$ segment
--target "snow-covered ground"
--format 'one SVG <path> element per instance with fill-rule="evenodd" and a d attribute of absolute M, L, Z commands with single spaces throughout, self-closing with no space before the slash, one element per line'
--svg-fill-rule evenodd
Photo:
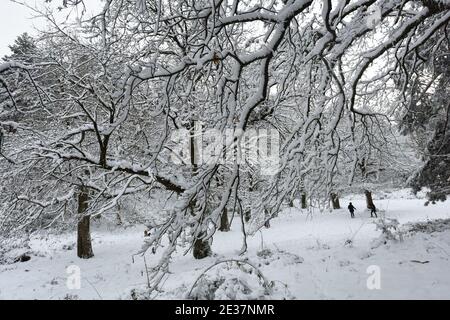
<path fill-rule="evenodd" d="M 226 233 L 217 232 L 213 244 L 214 256 L 200 260 L 194 260 L 190 254 L 183 256 L 181 251 L 175 256 L 159 299 L 184 298 L 196 279 L 208 267 L 219 261 L 229 259 L 245 259 L 259 269 L 266 278 L 276 284 L 272 298 L 325 299 L 450 299 L 450 230 L 430 233 L 419 232 L 405 236 L 402 242 L 391 241 L 373 249 L 373 242 L 380 234 L 365 208 L 365 200 L 361 194 L 341 199 L 341 205 L 345 208 L 351 200 L 357 209 L 355 219 L 351 219 L 346 209 L 309 215 L 296 209 L 288 208 L 271 222 L 271 228 L 263 230 L 248 238 L 248 252 L 244 257 L 238 255 L 242 242 L 239 219 L 235 216 L 231 231 Z M 0 265 L 0 299 L 59 299 L 68 298 L 91 299 L 106 299 L 129 298 L 132 288 L 144 288 L 147 281 L 144 260 L 139 256 L 131 257 L 142 246 L 145 226 L 137 226 L 132 228 L 108 230 L 103 227 L 92 232 L 95 257 L 88 260 L 77 259 L 74 245 L 76 234 L 48 235 L 31 238 L 29 249 L 16 249 L 17 253 L 24 251 L 31 252 L 31 261 Z M 448 202 L 424 206 L 425 200 L 412 197 L 406 189 L 389 194 L 376 194 L 374 200 L 382 216 L 398 219 L 401 224 L 411 222 L 450 218 L 450 206 Z M 260 286 L 255 279 L 255 283 L 248 283 L 253 292 L 246 291 L 244 296 L 238 292 L 239 288 L 231 284 L 216 293 L 216 298 L 258 298 L 262 295 L 253 288 Z M 81 272 L 81 289 L 71 289 L 67 288 L 67 266 L 78 265 Z M 226 273 L 233 266 L 221 264 L 208 271 L 207 275 L 214 276 Z M 252 278 L 246 273 L 234 270 L 229 273 L 241 276 L 248 282 Z M 145 257 L 148 265 L 154 263 L 155 258 L 149 252 Z M 367 285 L 368 277 L 370 283 L 379 283 L 379 288 L 369 289 Z"/>

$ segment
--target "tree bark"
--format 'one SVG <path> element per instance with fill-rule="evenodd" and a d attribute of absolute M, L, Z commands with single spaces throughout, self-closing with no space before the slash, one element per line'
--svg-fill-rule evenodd
<path fill-rule="evenodd" d="M 372 193 L 368 190 L 365 190 L 364 192 L 365 194 L 367 207 L 368 209 L 372 209 L 374 205 L 372 197 Z"/>
<path fill-rule="evenodd" d="M 199 152 L 202 152 L 198 148 L 197 138 L 195 136 L 196 132 L 195 131 L 195 121 L 191 119 L 190 124 L 190 159 L 192 170 L 192 175 L 193 177 L 197 175 L 198 164 L 199 158 Z M 193 251 L 193 255 L 195 259 L 202 259 L 212 254 L 212 251 L 209 242 L 202 239 L 203 233 L 201 233 L 194 241 Z M 191 203 L 192 214 L 194 214 L 195 203 Z"/>
<path fill-rule="evenodd" d="M 302 209 L 306 209 L 307 208 L 307 204 L 306 195 L 304 192 L 301 196 L 301 207 Z"/>
<path fill-rule="evenodd" d="M 197 238 L 194 243 L 193 254 L 194 258 L 197 259 L 202 259 L 211 255 L 212 253 L 211 248 L 208 241 L 203 239 Z"/>
<path fill-rule="evenodd" d="M 192 171 L 193 176 L 197 175 L 199 158 L 199 153 L 202 150 L 198 150 L 198 140 L 197 142 L 198 137 L 195 136 L 196 134 L 195 120 L 191 120 L 190 123 L 190 160 Z"/>
<path fill-rule="evenodd" d="M 248 210 L 244 211 L 244 220 L 245 222 L 249 222 L 251 218 L 251 212 L 248 208 Z"/>
<path fill-rule="evenodd" d="M 118 212 L 117 210 L 116 215 L 117 220 L 116 224 L 118 225 L 122 225 L 123 223 L 119 210 Z"/>
<path fill-rule="evenodd" d="M 80 191 L 78 197 L 78 212 L 79 216 L 78 225 L 77 253 L 78 257 L 84 259 L 88 259 L 94 256 L 92 248 L 90 232 L 90 215 L 84 215 L 88 207 L 88 199 L 89 197 L 87 188 L 83 186 Z"/>
<path fill-rule="evenodd" d="M 195 259 L 202 259 L 212 254 L 212 251 L 210 246 L 209 241 L 201 239 L 203 238 L 204 233 L 200 233 L 198 237 L 195 238 L 193 248 L 193 255 Z M 192 205 L 191 209 L 192 211 L 192 215 L 194 212 L 194 205 Z"/>
<path fill-rule="evenodd" d="M 227 208 L 224 208 L 223 212 L 222 212 L 220 224 L 219 231 L 227 232 L 230 231 L 229 219 L 228 218 Z"/>
<path fill-rule="evenodd" d="M 334 193 L 331 193 L 330 197 L 331 199 L 333 209 L 341 209 L 340 205 L 339 198 L 338 194 Z"/>

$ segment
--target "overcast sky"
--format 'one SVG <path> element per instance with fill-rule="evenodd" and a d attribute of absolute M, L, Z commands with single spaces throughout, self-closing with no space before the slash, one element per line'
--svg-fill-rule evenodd
<path fill-rule="evenodd" d="M 0 0 L 0 57 L 11 53 L 8 46 L 13 43 L 17 36 L 25 32 L 32 34 L 34 33 L 33 28 L 38 27 L 42 28 L 44 25 L 43 19 L 31 19 L 32 15 L 31 11 L 21 5 L 14 3 L 9 0 Z M 35 3 L 43 2 L 43 0 L 36 0 Z"/>
<path fill-rule="evenodd" d="M 36 14 L 29 9 L 21 5 L 8 0 L 0 0 L 0 57 L 11 53 L 8 46 L 12 44 L 17 37 L 22 33 L 27 32 L 32 35 L 36 33 L 35 28 L 44 29 L 46 25 L 45 19 L 41 18 L 35 18 Z M 98 10 L 102 5 L 102 0 L 90 0 L 85 2 L 89 5 L 88 11 L 93 12 L 94 10 L 98 12 Z M 46 0 L 21 0 L 33 7 L 42 7 Z M 63 0 L 52 0 L 52 7 L 56 7 L 62 4 Z M 65 16 L 68 12 L 66 10 L 63 16 Z"/>

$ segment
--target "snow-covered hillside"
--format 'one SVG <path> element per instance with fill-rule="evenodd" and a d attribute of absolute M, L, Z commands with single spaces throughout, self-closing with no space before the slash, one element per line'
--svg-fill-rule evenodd
<path fill-rule="evenodd" d="M 231 232 L 218 232 L 214 238 L 212 257 L 196 260 L 189 254 L 182 256 L 183 250 L 179 250 L 170 268 L 172 273 L 167 275 L 162 291 L 156 298 L 163 299 L 186 298 L 193 284 L 206 268 L 220 261 L 230 259 L 246 260 L 261 271 L 265 278 L 274 284 L 271 294 L 265 295 L 259 278 L 248 272 L 252 267 L 228 263 L 219 264 L 209 270 L 192 291 L 201 296 L 202 279 L 227 278 L 225 282 L 220 282 L 213 298 L 220 299 L 277 298 L 298 299 L 450 299 L 450 233 L 449 224 L 443 224 L 440 232 L 411 232 L 404 235 L 402 241 L 390 241 L 377 247 L 373 247 L 380 234 L 366 209 L 363 196 L 356 195 L 340 200 L 344 208 L 351 200 L 357 209 L 355 219 L 351 219 L 346 209 L 310 215 L 297 209 L 287 208 L 271 222 L 271 227 L 248 238 L 249 252 L 243 256 L 238 256 L 241 246 L 240 219 L 234 218 Z M 29 261 L 0 265 L 0 299 L 127 299 L 145 297 L 146 276 L 144 259 L 140 256 L 131 257 L 140 249 L 144 239 L 144 226 L 110 230 L 99 228 L 93 230 L 93 244 L 95 257 L 87 260 L 78 259 L 73 248 L 76 240 L 76 233 L 57 235 L 43 235 L 32 237 L 29 248 L 17 248 L 6 254 L 14 257 L 27 251 L 31 257 Z M 377 194 L 374 200 L 380 210 L 379 216 L 397 219 L 403 225 L 409 222 L 427 221 L 450 218 L 450 207 L 447 201 L 424 207 L 424 199 L 417 199 L 405 191 L 385 195 Z M 66 268 L 72 265 L 80 266 L 81 273 L 81 289 L 68 289 Z M 379 271 L 379 288 L 369 289 L 367 283 L 374 270 Z M 149 251 L 145 256 L 148 268 L 155 259 Z"/>

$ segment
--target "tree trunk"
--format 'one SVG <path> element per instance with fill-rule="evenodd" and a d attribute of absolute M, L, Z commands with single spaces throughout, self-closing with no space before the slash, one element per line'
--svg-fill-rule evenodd
<path fill-rule="evenodd" d="M 116 223 L 117 225 L 121 225 L 123 224 L 121 216 L 119 211 L 119 209 L 116 213 L 117 222 Z"/>
<path fill-rule="evenodd" d="M 364 192 L 365 194 L 367 207 L 368 209 L 372 209 L 374 205 L 371 192 L 369 190 L 365 190 Z"/>
<path fill-rule="evenodd" d="M 120 213 L 121 211 L 121 206 L 119 202 L 116 207 L 117 208 L 116 215 L 116 224 L 118 225 L 122 225 L 123 223 L 122 218 Z"/>
<path fill-rule="evenodd" d="M 219 231 L 227 232 L 230 231 L 229 218 L 228 220 L 227 208 L 224 208 L 223 212 L 222 212 L 220 224 Z"/>
<path fill-rule="evenodd" d="M 249 222 L 251 218 L 251 212 L 248 208 L 248 210 L 244 211 L 244 220 L 245 222 Z"/>
<path fill-rule="evenodd" d="M 78 212 L 79 216 L 78 227 L 77 252 L 78 257 L 84 259 L 90 258 L 94 256 L 92 248 L 90 233 L 90 215 L 84 215 L 88 207 L 88 192 L 86 187 L 82 187 L 79 193 L 78 198 Z"/>
<path fill-rule="evenodd" d="M 306 195 L 304 192 L 301 196 L 301 207 L 302 209 L 306 209 L 307 207 Z"/>
<path fill-rule="evenodd" d="M 341 209 L 339 200 L 339 196 L 335 193 L 331 193 L 331 196 L 330 194 L 333 209 Z"/>
<path fill-rule="evenodd" d="M 208 241 L 205 241 L 201 238 L 204 236 L 204 232 L 200 233 L 198 237 L 195 239 L 193 247 L 193 255 L 195 259 L 202 259 L 212 254 L 212 251 Z M 191 204 L 191 214 L 194 215 L 194 210 L 195 204 Z"/>
<path fill-rule="evenodd" d="M 198 165 L 200 160 L 200 156 L 199 152 L 202 150 L 198 150 L 198 143 L 200 143 L 196 140 L 200 138 L 196 137 L 196 132 L 195 121 L 191 119 L 190 124 L 190 160 L 192 171 L 193 176 L 197 175 L 198 169 Z"/>
<path fill-rule="evenodd" d="M 193 177 L 197 175 L 198 164 L 199 156 L 199 152 L 197 143 L 195 135 L 196 134 L 195 121 L 191 118 L 190 125 L 190 160 L 192 172 Z M 195 259 L 202 259 L 212 254 L 212 252 L 208 241 L 205 241 L 201 239 L 204 234 L 200 234 L 194 241 L 193 251 L 193 255 Z M 195 200 L 191 205 L 191 214 L 195 215 L 194 209 L 195 207 Z"/>
<path fill-rule="evenodd" d="M 208 241 L 206 240 L 201 239 L 197 238 L 194 243 L 193 254 L 194 258 L 197 259 L 202 259 L 212 254 L 211 248 Z"/>

